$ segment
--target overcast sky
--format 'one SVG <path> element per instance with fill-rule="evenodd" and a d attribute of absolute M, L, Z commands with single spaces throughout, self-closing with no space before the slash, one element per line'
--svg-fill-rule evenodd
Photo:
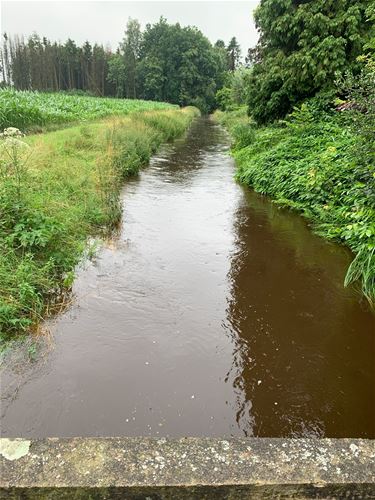
<path fill-rule="evenodd" d="M 219 37 L 227 43 L 232 36 L 236 36 L 241 46 L 244 56 L 250 46 L 254 46 L 257 40 L 257 34 L 251 13 L 260 1 L 204 1 L 200 0 L 192 1 L 112 1 L 108 0 L 94 1 L 55 1 L 51 0 L 39 1 L 25 1 L 10 0 L 1 2 L 1 30 L 11 34 L 28 35 L 35 31 L 40 35 L 50 39 L 64 41 L 69 37 L 73 39 L 80 44 L 87 40 L 104 44 L 116 49 L 123 35 L 128 16 L 139 20 L 143 28 L 147 22 L 155 23 L 162 14 L 171 23 L 180 22 L 181 25 L 195 25 L 214 43 Z"/>

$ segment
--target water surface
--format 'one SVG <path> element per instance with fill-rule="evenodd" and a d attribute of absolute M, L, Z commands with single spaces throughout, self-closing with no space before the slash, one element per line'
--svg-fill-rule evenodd
<path fill-rule="evenodd" d="M 203 117 L 195 122 L 186 137 L 164 147 L 139 177 L 127 183 L 123 191 L 124 215 L 120 234 L 100 250 L 96 258 L 81 270 L 74 287 L 74 301 L 70 308 L 50 325 L 54 346 L 46 355 L 26 368 L 16 364 L 8 366 L 3 375 L 2 436 L 142 436 L 278 436 L 375 437 L 375 319 L 356 291 L 344 289 L 342 283 L 350 257 L 349 252 L 314 235 L 299 216 L 278 208 L 268 200 L 234 183 L 234 161 L 228 156 L 229 140 L 223 129 Z"/>

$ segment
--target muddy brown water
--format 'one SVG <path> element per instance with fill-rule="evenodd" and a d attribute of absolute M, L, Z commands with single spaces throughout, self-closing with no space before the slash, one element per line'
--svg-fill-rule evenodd
<path fill-rule="evenodd" d="M 343 288 L 343 280 L 350 256 L 346 249 L 315 236 L 301 218 L 234 182 L 234 162 L 228 155 L 229 141 L 224 130 L 205 117 L 195 121 L 186 137 L 164 147 L 139 177 L 127 183 L 123 191 L 124 214 L 120 235 L 99 250 L 96 258 L 81 269 L 74 287 L 74 303 L 50 325 L 54 345 L 42 358 L 25 367 L 10 363 L 3 373 L 2 435 L 33 437 L 56 436 L 143 436 L 192 436 L 375 437 L 375 318 L 355 290 Z"/>

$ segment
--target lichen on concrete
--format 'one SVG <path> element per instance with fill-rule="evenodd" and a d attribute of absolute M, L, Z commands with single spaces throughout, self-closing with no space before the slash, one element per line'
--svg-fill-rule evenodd
<path fill-rule="evenodd" d="M 276 439 L 268 438 L 230 439 L 193 438 L 177 439 L 130 438 L 52 438 L 31 441 L 28 453 L 11 460 L 3 453 L 0 460 L 2 494 L 10 498 L 19 498 L 11 495 L 22 494 L 22 498 L 120 498 L 120 491 L 127 498 L 195 498 L 251 498 L 281 498 L 370 498 L 375 497 L 375 450 L 374 441 L 353 439 Z"/>
<path fill-rule="evenodd" d="M 19 439 L 12 439 L 2 438 L 0 441 L 0 455 L 4 457 L 7 460 L 17 460 L 22 457 L 26 455 L 29 451 L 31 441 L 18 438 Z"/>

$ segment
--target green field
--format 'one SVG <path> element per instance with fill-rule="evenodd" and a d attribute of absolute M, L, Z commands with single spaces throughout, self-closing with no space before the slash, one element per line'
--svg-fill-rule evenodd
<path fill-rule="evenodd" d="M 75 122 L 87 122 L 114 115 L 126 115 L 132 112 L 168 109 L 177 107 L 170 104 L 159 102 L 127 99 L 105 98 L 63 93 L 47 93 L 27 91 L 19 91 L 12 89 L 0 89 L 0 130 L 9 127 L 16 127 L 23 131 L 31 129 L 36 130 L 40 127 L 47 127 Z"/>

